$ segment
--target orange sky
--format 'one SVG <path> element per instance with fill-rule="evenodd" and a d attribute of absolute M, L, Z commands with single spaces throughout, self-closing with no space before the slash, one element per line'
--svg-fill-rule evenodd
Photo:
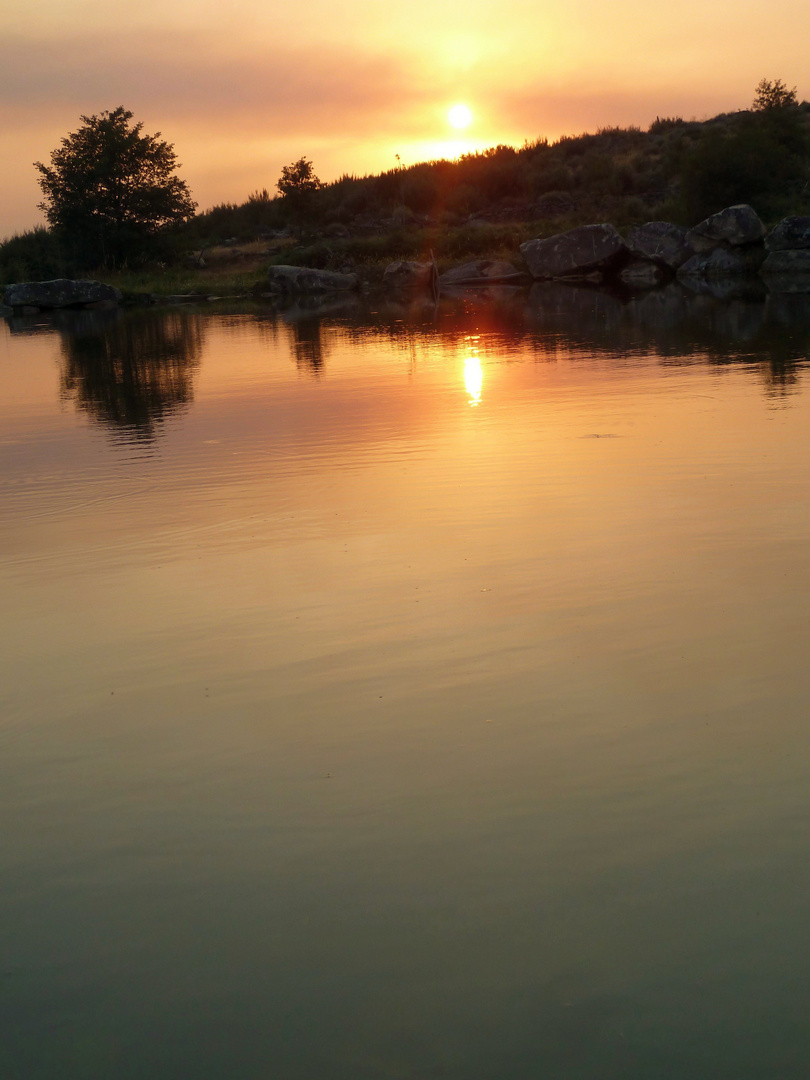
<path fill-rule="evenodd" d="M 807 44 L 810 8 L 805 0 L 679 0 L 677 6 L 658 0 L 627 0 L 612 6 L 601 0 L 432 0 L 386 3 L 375 0 L 308 0 L 305 5 L 253 0 L 176 0 L 171 6 L 147 0 L 114 6 L 100 0 L 34 0 L 5 12 L 0 48 L 0 107 L 4 148 L 0 164 L 0 237 L 42 221 L 33 160 L 46 160 L 62 136 L 80 126 L 79 116 L 125 105 L 151 134 L 159 129 L 178 151 L 182 174 L 202 209 L 223 201 L 243 201 L 255 188 L 273 189 L 282 165 L 306 154 L 322 179 L 394 167 L 398 153 L 403 164 L 506 142 L 592 130 L 603 124 L 647 124 L 658 115 L 706 116 L 747 106 L 761 77 L 780 78 L 809 97 Z M 475 120 L 464 133 L 454 132 L 446 118 L 450 105 L 468 103 Z"/>

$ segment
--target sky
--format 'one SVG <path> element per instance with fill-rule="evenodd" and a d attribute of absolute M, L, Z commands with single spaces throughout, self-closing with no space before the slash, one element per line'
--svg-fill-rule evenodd
<path fill-rule="evenodd" d="M 0 238 L 43 222 L 34 161 L 47 162 L 62 137 L 80 127 L 80 117 L 124 105 L 151 135 L 158 131 L 176 148 L 182 175 L 201 209 L 228 201 L 240 203 L 258 188 L 273 191 L 282 166 L 306 155 L 323 181 L 384 170 L 426 159 L 452 156 L 498 144 L 575 134 L 614 124 L 647 126 L 657 116 L 706 117 L 748 106 L 760 78 L 780 79 L 810 98 L 810 4 L 802 0 L 623 0 L 619 5 L 597 0 L 288 0 L 125 0 L 114 6 L 107 0 L 32 0 L 26 5 L 6 5 L 0 42 Z M 459 102 L 469 106 L 473 122 L 460 133 L 449 124 L 447 111 Z"/>

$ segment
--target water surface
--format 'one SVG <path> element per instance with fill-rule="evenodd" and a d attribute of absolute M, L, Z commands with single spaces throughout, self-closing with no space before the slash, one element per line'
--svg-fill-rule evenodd
<path fill-rule="evenodd" d="M 807 1076 L 808 826 L 810 587 L 810 301 L 802 295 L 731 301 L 670 291 L 635 300 L 551 287 L 423 302 L 307 307 L 66 313 L 0 322 L 0 1075 L 11 1080 L 98 1078 L 396 1080 L 743 1078 Z"/>

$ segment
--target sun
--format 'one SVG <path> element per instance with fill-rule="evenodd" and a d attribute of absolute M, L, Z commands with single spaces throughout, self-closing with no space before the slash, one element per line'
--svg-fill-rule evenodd
<path fill-rule="evenodd" d="M 459 103 L 450 108 L 448 115 L 449 122 L 455 129 L 463 129 L 468 127 L 472 120 L 472 113 L 467 105 Z"/>

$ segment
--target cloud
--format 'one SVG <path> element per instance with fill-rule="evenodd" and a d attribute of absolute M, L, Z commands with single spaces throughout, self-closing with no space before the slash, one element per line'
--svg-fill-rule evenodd
<path fill-rule="evenodd" d="M 325 132 L 339 125 L 342 135 L 361 134 L 368 137 L 370 123 L 388 121 L 395 112 L 405 116 L 430 92 L 414 70 L 419 61 L 405 57 L 380 56 L 343 48 L 319 51 L 280 45 L 243 54 L 228 54 L 206 33 L 162 34 L 159 40 L 143 31 L 127 35 L 105 33 L 56 41 L 10 36 L 0 40 L 0 110 L 24 123 L 58 105 L 60 114 L 71 106 L 78 116 L 122 104 L 139 114 L 148 111 L 198 125 L 226 123 L 231 130 L 259 131 L 271 138 L 297 131 Z"/>

